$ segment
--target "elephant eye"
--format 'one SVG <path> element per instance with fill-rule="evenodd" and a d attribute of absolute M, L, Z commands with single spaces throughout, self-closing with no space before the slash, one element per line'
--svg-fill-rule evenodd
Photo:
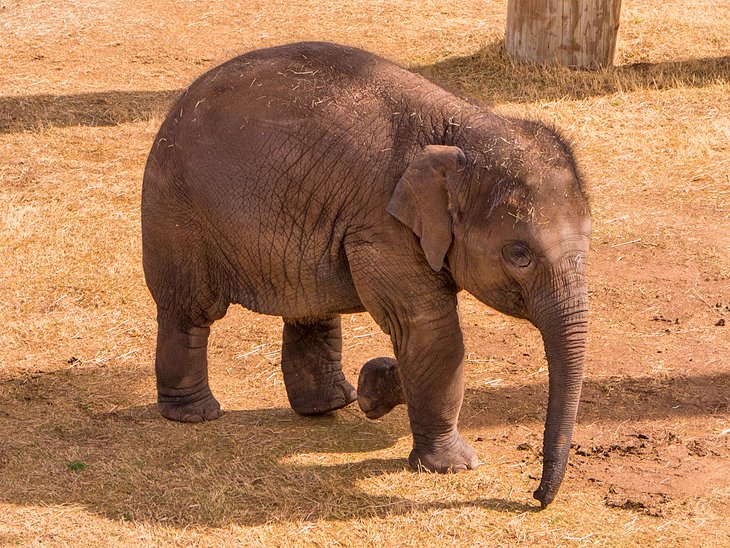
<path fill-rule="evenodd" d="M 523 242 L 511 242 L 503 247 L 502 253 L 505 260 L 511 264 L 521 268 L 524 268 L 530 265 L 532 261 L 532 253 L 529 247 Z"/>

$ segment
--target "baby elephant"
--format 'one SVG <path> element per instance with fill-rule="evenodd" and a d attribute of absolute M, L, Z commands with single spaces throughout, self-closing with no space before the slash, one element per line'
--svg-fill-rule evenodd
<path fill-rule="evenodd" d="M 368 311 L 391 340 L 396 358 L 369 363 L 361 379 L 361 407 L 371 417 L 378 417 L 400 402 L 406 402 L 413 436 L 410 464 L 441 472 L 471 469 L 479 464 L 475 452 L 456 430 L 464 389 L 464 348 L 457 310 L 457 293 L 463 289 L 500 312 L 531 321 L 541 331 L 549 366 L 549 402 L 545 429 L 543 477 L 535 496 L 544 507 L 554 499 L 564 475 L 582 383 L 588 312 L 585 266 L 591 223 L 587 198 L 570 148 L 554 131 L 539 123 L 512 119 L 478 107 L 389 62 L 358 49 L 325 43 L 300 43 L 245 53 L 202 75 L 177 101 L 155 138 L 146 166 L 142 196 L 143 261 L 146 280 L 157 305 L 156 373 L 160 413 L 171 420 L 194 422 L 218 418 L 221 410 L 208 385 L 207 344 L 211 324 L 224 315 L 231 302 L 260 313 L 284 317 L 282 371 L 291 407 L 301 414 L 327 413 L 357 400 L 357 393 L 342 373 L 340 314 Z"/>

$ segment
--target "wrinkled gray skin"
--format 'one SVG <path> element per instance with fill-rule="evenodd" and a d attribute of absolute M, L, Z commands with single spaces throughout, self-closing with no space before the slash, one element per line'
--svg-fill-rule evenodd
<path fill-rule="evenodd" d="M 159 410 L 168 419 L 191 422 L 217 418 L 222 411 L 208 387 L 206 346 L 211 323 L 222 317 L 231 303 L 284 319 L 282 369 L 291 406 L 302 415 L 324 413 L 350 404 L 358 395 L 341 372 L 340 314 L 367 311 L 391 338 L 396 358 L 368 364 L 360 378 L 360 406 L 372 417 L 380 416 L 398 403 L 406 401 L 414 440 L 409 464 L 439 471 L 472 469 L 479 464 L 474 450 L 459 436 L 457 422 L 463 396 L 464 348 L 457 310 L 457 292 L 463 288 L 496 310 L 531 321 L 542 333 L 549 366 L 549 403 L 545 430 L 543 479 L 534 496 L 545 506 L 554 499 L 564 474 L 582 383 L 587 322 L 587 292 L 584 268 L 591 223 L 586 197 L 570 150 L 553 131 L 540 124 L 507 118 L 477 107 L 398 66 L 360 50 L 324 43 L 304 43 L 251 52 L 225 63 L 200 77 L 177 102 L 156 136 L 146 167 L 142 200 L 144 274 L 159 311 L 156 362 Z"/>

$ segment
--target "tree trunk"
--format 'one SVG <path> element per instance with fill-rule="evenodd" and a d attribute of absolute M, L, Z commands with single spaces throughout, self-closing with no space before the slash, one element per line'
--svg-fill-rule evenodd
<path fill-rule="evenodd" d="M 531 61 L 543 65 L 561 65 L 594 69 L 612 65 L 615 53 L 618 33 L 621 0 L 509 0 L 505 44 L 506 52 L 519 59 Z"/>

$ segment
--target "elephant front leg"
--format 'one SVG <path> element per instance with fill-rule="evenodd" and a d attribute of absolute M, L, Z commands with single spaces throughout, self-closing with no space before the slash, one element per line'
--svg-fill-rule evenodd
<path fill-rule="evenodd" d="M 163 416 L 172 420 L 184 422 L 197 422 L 216 419 L 221 416 L 221 407 L 210 390 L 208 382 L 207 345 L 210 327 L 198 327 L 175 321 L 158 319 L 158 331 L 155 366 L 156 370 L 158 397 L 158 409 Z"/>
<path fill-rule="evenodd" d="M 378 357 L 370 360 L 363 365 L 359 375 L 357 391 L 359 405 L 361 409 L 369 419 L 378 419 L 391 411 L 395 406 L 406 403 L 405 396 L 399 374 L 396 360 L 385 357 Z"/>
<path fill-rule="evenodd" d="M 298 413 L 304 415 L 322 414 L 344 407 L 357 399 L 357 393 L 345 377 L 341 367 L 341 356 L 342 346 L 340 318 L 336 316 L 324 320 L 300 322 L 285 319 L 283 336 L 282 357 L 282 370 L 287 393 L 291 407 Z"/>
<path fill-rule="evenodd" d="M 457 424 L 464 393 L 464 347 L 455 306 L 447 315 L 410 325 L 405 321 L 400 323 L 403 331 L 393 338 L 414 440 L 413 449 L 409 457 L 409 464 L 416 469 L 423 468 L 438 472 L 455 472 L 476 468 L 479 464 L 475 450 L 462 438 L 457 428 Z"/>

